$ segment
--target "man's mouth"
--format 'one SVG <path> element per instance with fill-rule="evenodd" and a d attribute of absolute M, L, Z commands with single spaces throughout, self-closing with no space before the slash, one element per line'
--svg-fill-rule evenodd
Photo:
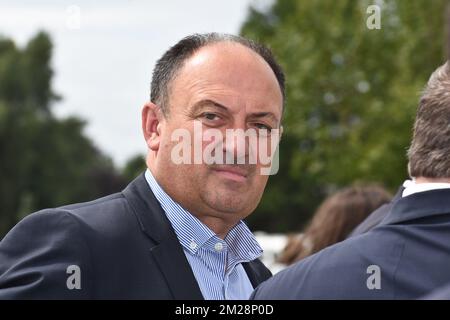
<path fill-rule="evenodd" d="M 216 166 L 218 167 L 213 167 L 212 170 L 219 175 L 227 179 L 229 179 L 238 182 L 245 182 L 249 176 L 249 172 L 243 168 L 235 166 Z"/>

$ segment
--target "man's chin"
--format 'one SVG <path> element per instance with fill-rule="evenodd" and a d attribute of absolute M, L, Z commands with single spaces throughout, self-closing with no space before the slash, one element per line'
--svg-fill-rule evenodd
<path fill-rule="evenodd" d="M 206 197 L 205 201 L 209 203 L 209 206 L 213 209 L 218 212 L 229 214 L 234 214 L 241 215 L 244 210 L 248 207 L 248 199 L 242 193 L 234 191 L 232 193 L 227 190 L 221 192 L 216 192 L 213 198 L 207 199 Z"/>

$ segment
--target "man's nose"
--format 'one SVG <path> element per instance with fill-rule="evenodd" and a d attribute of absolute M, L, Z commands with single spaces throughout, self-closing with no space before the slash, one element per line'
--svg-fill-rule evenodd
<path fill-rule="evenodd" d="M 227 128 L 224 137 L 223 150 L 227 160 L 227 164 L 233 163 L 234 164 L 245 164 L 249 154 L 249 142 L 247 137 L 247 129 L 245 123 L 244 124 L 236 125 L 230 128 Z"/>

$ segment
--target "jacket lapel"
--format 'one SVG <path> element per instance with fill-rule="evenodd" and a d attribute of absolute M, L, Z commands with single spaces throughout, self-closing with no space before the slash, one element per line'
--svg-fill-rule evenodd
<path fill-rule="evenodd" d="M 199 300 L 203 299 L 200 289 L 191 268 L 179 243 L 177 238 L 173 239 L 167 239 L 154 247 L 149 251 L 164 276 L 170 290 L 175 300 Z"/>
<path fill-rule="evenodd" d="M 254 288 L 255 288 L 264 281 L 266 280 L 272 276 L 271 272 L 258 260 L 254 260 L 249 262 L 243 263 L 242 264 L 253 287 Z"/>
<path fill-rule="evenodd" d="M 185 299 L 194 300 L 203 299 L 200 289 L 181 246 L 171 225 L 159 203 L 153 194 L 145 179 L 144 174 L 141 175 L 131 182 L 123 192 L 125 197 L 131 205 L 143 232 L 155 242 L 154 246 L 150 248 L 150 254 L 158 266 L 167 283 L 169 289 L 172 294 L 174 299 Z"/>

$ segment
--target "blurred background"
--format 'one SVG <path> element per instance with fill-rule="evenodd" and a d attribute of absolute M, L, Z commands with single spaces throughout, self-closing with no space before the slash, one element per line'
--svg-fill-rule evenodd
<path fill-rule="evenodd" d="M 146 168 L 143 159 L 146 147 L 140 132 L 140 109 L 149 97 L 149 86 L 153 65 L 166 49 L 188 34 L 214 31 L 239 34 L 262 42 L 271 47 L 287 73 L 287 107 L 284 122 L 285 131 L 280 147 L 280 171 L 271 177 L 260 205 L 247 221 L 256 232 L 271 262 L 286 243 L 286 234 L 302 232 L 325 197 L 345 187 L 375 183 L 393 193 L 407 177 L 406 155 L 419 94 L 432 71 L 445 61 L 445 0 L 291 0 L 169 1 L 115 0 L 101 3 L 87 0 L 56 0 L 1 0 L 0 5 L 0 238 L 25 215 L 40 209 L 89 200 L 118 191 Z M 368 28 L 368 22 L 372 13 L 367 11 L 371 4 L 380 7 L 380 28 Z"/>

